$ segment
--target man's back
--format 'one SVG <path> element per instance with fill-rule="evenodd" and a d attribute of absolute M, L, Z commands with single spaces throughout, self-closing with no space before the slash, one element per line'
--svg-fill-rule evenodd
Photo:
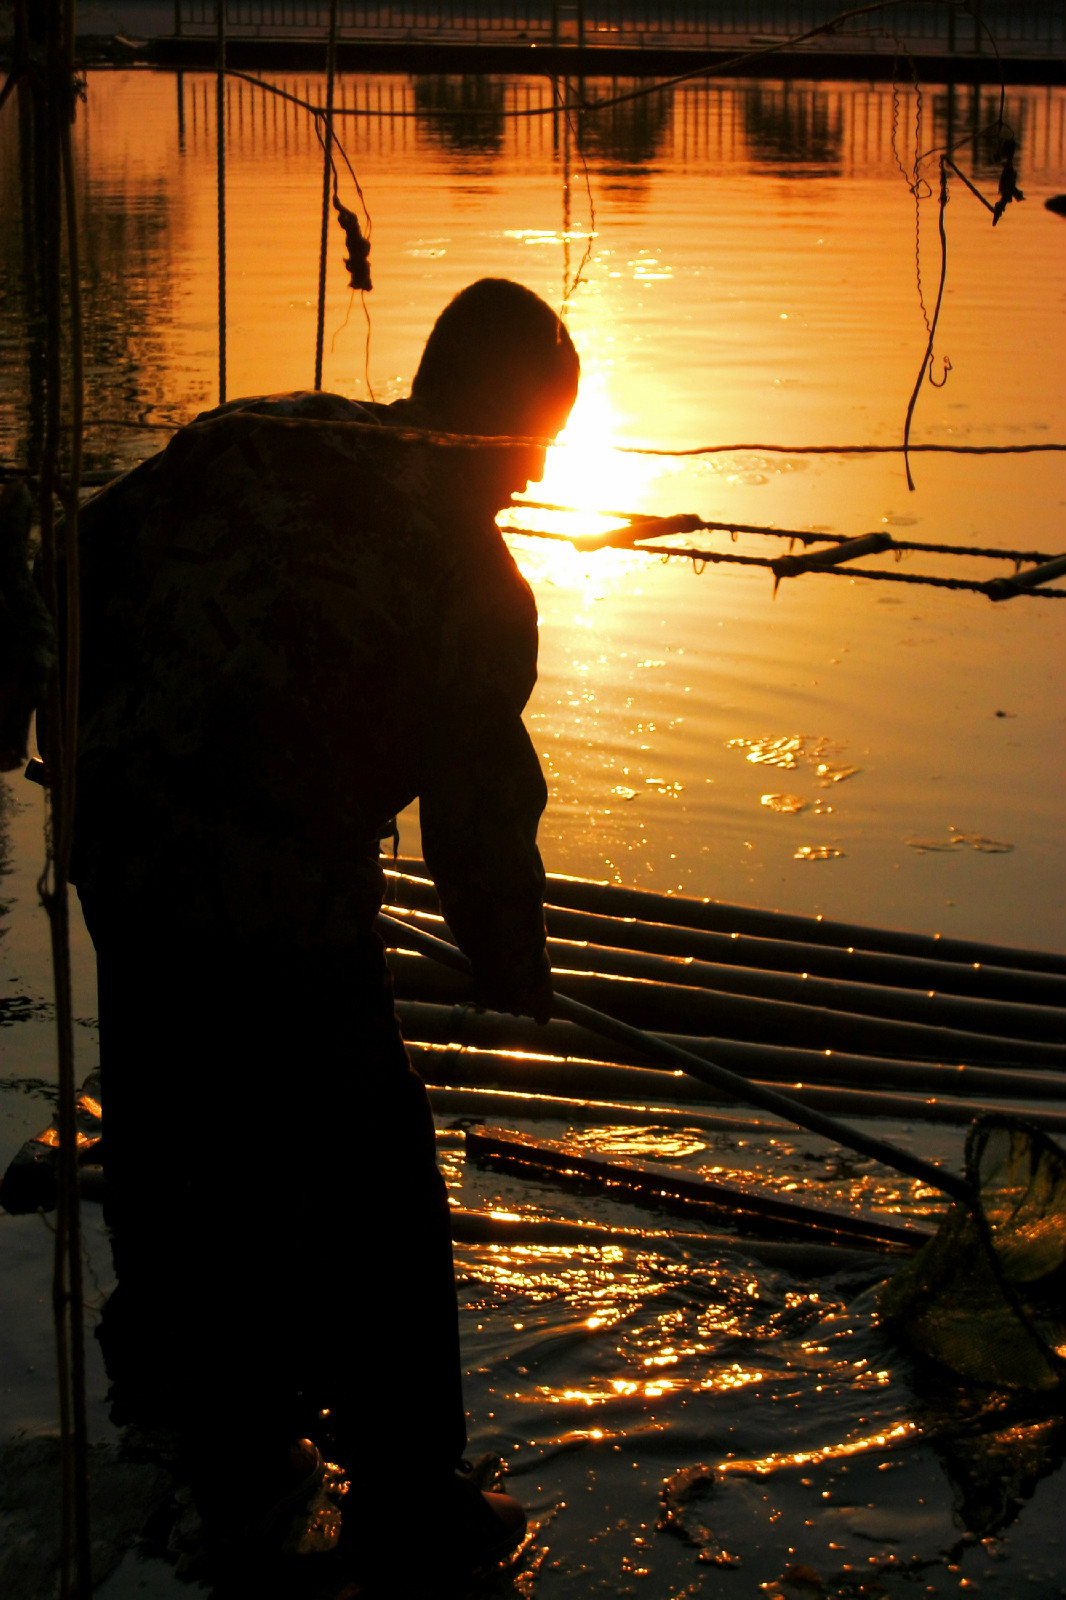
<path fill-rule="evenodd" d="M 519 716 L 536 676 L 536 606 L 490 518 L 464 515 L 462 451 L 402 436 L 410 409 L 360 406 L 335 396 L 308 394 L 234 403 L 182 430 L 163 452 L 94 501 L 82 515 L 84 653 L 75 880 L 89 904 L 103 895 L 112 914 L 155 905 L 169 923 L 221 924 L 241 936 L 312 944 L 345 937 L 371 919 L 381 899 L 376 839 L 387 820 L 421 794 L 424 825 L 442 860 L 445 896 L 453 851 L 471 852 L 478 808 L 498 813 L 504 785 L 510 838 L 485 845 L 513 858 L 508 866 L 485 862 L 488 879 L 518 873 L 534 891 L 540 868 L 533 840 L 545 790 Z"/>

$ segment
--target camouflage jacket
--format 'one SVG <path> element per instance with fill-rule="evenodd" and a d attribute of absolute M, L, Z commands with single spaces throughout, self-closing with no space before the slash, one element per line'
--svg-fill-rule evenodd
<path fill-rule="evenodd" d="M 448 921 L 486 987 L 517 982 L 544 961 L 543 873 L 535 837 L 547 790 L 520 715 L 536 679 L 537 623 L 534 599 L 487 511 L 470 514 L 470 452 L 403 436 L 400 427 L 421 420 L 413 402 L 368 407 L 331 395 L 301 394 L 231 403 L 195 420 L 161 452 L 89 502 L 81 521 L 83 639 L 76 837 L 72 871 L 95 935 L 138 917 L 173 931 L 312 944 L 355 938 L 380 907 L 383 884 L 376 844 L 390 818 L 419 796 L 423 846 Z"/>

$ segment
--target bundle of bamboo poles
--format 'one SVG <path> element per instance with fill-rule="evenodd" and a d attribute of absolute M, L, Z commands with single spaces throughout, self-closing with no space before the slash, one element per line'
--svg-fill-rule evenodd
<path fill-rule="evenodd" d="M 548 882 L 546 917 L 556 992 L 645 1030 L 651 1035 L 829 1114 L 967 1124 L 987 1109 L 1010 1110 L 1051 1131 L 1066 1132 L 1066 957 L 865 928 L 553 877 Z M 721 1104 L 736 1112 L 736 1100 L 679 1072 L 646 1065 L 648 1056 L 562 1020 L 542 1026 L 477 1010 L 470 980 L 404 948 L 399 934 L 390 939 L 399 1013 L 414 1056 L 439 1106 L 591 1120 L 722 1125 Z M 387 869 L 387 908 L 447 939 L 428 872 L 421 862 L 400 859 Z"/>

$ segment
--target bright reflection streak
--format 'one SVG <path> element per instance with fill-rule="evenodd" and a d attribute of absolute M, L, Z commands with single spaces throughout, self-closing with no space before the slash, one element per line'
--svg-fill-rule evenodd
<path fill-rule="evenodd" d="M 741 1388 L 763 1381 L 765 1375 L 760 1370 L 748 1371 L 735 1364 L 727 1368 L 714 1372 L 702 1381 L 700 1385 L 701 1390 L 722 1392 Z"/>
<path fill-rule="evenodd" d="M 529 485 L 529 497 L 573 510 L 568 516 L 536 510 L 523 511 L 520 502 L 508 509 L 507 520 L 517 528 L 525 527 L 570 534 L 591 534 L 619 525 L 617 518 L 603 513 L 647 510 L 650 486 L 668 470 L 659 458 L 623 454 L 614 446 L 622 435 L 619 415 L 610 398 L 605 373 L 593 370 L 583 375 L 579 395 L 567 425 L 555 446 L 548 451 L 543 482 Z M 569 546 L 545 546 L 550 570 L 546 575 L 560 582 L 573 582 L 575 562 L 583 567 L 590 556 L 577 555 Z M 611 561 L 610 555 L 591 556 L 592 561 Z"/>
<path fill-rule="evenodd" d="M 793 1466 L 810 1465 L 857 1455 L 883 1448 L 919 1434 L 921 1430 L 916 1422 L 904 1421 L 869 1436 L 828 1445 L 814 1451 L 774 1452 L 762 1458 L 750 1460 L 729 1460 L 721 1462 L 719 1468 L 720 1472 L 740 1472 L 764 1475 L 776 1470 Z"/>
<path fill-rule="evenodd" d="M 636 510 L 647 487 L 663 470 L 658 458 L 623 454 L 612 447 L 619 437 L 619 417 L 608 394 L 605 374 L 593 370 L 582 377 L 578 398 L 568 422 L 555 447 L 548 454 L 544 478 L 536 498 L 586 511 Z"/>
<path fill-rule="evenodd" d="M 52 1147 L 58 1148 L 60 1140 L 58 1128 L 50 1127 L 35 1136 L 34 1142 Z M 76 1147 L 81 1149 L 96 1143 L 100 1135 L 88 1135 L 80 1131 L 76 1131 Z"/>

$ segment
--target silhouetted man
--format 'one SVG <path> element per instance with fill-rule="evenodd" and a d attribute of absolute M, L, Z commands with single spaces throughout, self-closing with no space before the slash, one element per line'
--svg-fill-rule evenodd
<path fill-rule="evenodd" d="M 553 438 L 576 398 L 579 361 L 552 309 L 519 284 L 483 279 L 454 298 L 432 330 L 409 399 L 380 407 L 317 392 L 234 402 L 195 420 L 160 453 L 97 497 L 82 514 L 83 664 L 74 876 L 98 955 L 108 1208 L 118 1281 L 101 1329 L 117 1417 L 175 1428 L 206 1521 L 271 1507 L 314 1477 L 316 1417 L 330 1408 L 330 1445 L 351 1476 L 343 1538 L 368 1568 L 401 1490 L 422 1548 L 458 1568 L 517 1543 L 525 1520 L 513 1499 L 476 1495 L 454 1473 L 466 1444 L 448 1213 L 426 1095 L 403 1051 L 381 945 L 371 929 L 384 891 L 377 846 L 396 814 L 418 797 L 424 850 L 446 916 L 488 1006 L 547 1020 L 551 1003 L 536 830 L 547 792 L 520 714 L 537 676 L 535 602 L 494 524 L 497 511 L 544 470 L 542 447 L 444 442 L 425 433 Z"/>

